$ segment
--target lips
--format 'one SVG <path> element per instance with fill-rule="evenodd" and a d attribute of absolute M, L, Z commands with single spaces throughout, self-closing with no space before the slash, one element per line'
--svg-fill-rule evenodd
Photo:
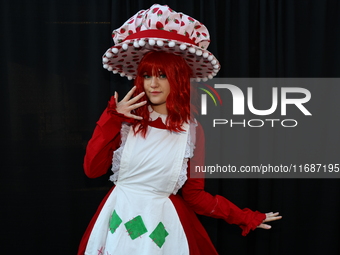
<path fill-rule="evenodd" d="M 149 93 L 152 95 L 158 95 L 162 93 L 159 91 L 153 91 Z"/>

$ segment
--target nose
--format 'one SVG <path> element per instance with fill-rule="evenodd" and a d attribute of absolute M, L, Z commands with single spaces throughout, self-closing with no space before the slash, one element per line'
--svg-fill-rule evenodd
<path fill-rule="evenodd" d="M 153 88 L 158 86 L 158 77 L 154 76 L 151 77 L 150 86 Z"/>

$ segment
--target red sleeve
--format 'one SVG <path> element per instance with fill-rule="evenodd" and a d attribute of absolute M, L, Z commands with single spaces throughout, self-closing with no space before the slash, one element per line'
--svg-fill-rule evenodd
<path fill-rule="evenodd" d="M 225 198 L 219 195 L 214 196 L 204 190 L 204 173 L 195 174 L 195 176 L 190 176 L 190 167 L 189 165 L 188 179 L 182 188 L 182 193 L 183 197 L 196 213 L 207 216 L 223 219 L 230 224 L 238 224 L 242 229 L 242 235 L 244 236 L 248 234 L 250 230 L 254 230 L 259 225 L 260 225 L 265 218 L 265 214 L 261 213 L 257 211 L 253 211 L 247 208 L 241 209 Z M 201 125 L 198 125 L 196 129 L 196 147 L 194 152 L 194 156 L 189 163 L 196 165 L 203 166 L 204 164 L 204 133 Z"/>
<path fill-rule="evenodd" d="M 105 174 L 109 168 L 112 162 L 113 151 L 119 147 L 120 143 L 120 133 L 122 122 L 132 122 L 133 119 L 128 118 L 123 115 L 116 112 L 116 108 L 115 101 L 114 97 L 111 97 L 108 106 L 102 114 L 98 121 L 91 139 L 89 141 L 86 148 L 86 152 L 84 160 L 84 170 L 86 175 L 90 178 L 95 178 Z"/>

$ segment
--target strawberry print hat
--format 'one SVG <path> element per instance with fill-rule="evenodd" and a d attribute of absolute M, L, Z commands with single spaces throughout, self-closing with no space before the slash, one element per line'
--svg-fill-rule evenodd
<path fill-rule="evenodd" d="M 146 52 L 151 51 L 163 51 L 182 56 L 191 68 L 193 72 L 193 77 L 198 81 L 205 81 L 214 77 L 220 69 L 219 63 L 215 56 L 207 50 L 210 40 L 209 33 L 207 29 L 203 24 L 187 15 L 180 13 L 174 11 L 166 5 L 155 4 L 146 10 L 141 10 L 124 23 L 120 28 L 114 30 L 112 33 L 113 40 L 115 45 L 107 50 L 102 59 L 104 68 L 116 74 L 127 77 L 130 80 L 135 78 L 137 74 L 137 67 Z"/>

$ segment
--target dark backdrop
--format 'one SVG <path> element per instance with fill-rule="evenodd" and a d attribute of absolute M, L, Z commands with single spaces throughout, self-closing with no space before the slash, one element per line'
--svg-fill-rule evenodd
<path fill-rule="evenodd" d="M 112 45 L 111 32 L 139 10 L 149 8 L 153 1 L 84 0 L 34 1 L 2 0 L 0 5 L 1 63 L 1 168 L 1 250 L 6 254 L 75 254 L 80 239 L 99 202 L 111 186 L 107 175 L 92 181 L 84 176 L 82 168 L 82 161 L 86 144 L 98 118 L 113 91 L 117 90 L 122 96 L 131 84 L 124 78 L 111 74 L 102 68 L 101 55 Z M 220 60 L 222 67 L 218 77 L 340 77 L 340 1 L 306 0 L 274 0 L 178 1 L 170 0 L 165 2 L 172 8 L 194 17 L 206 25 L 210 31 L 212 42 L 209 48 Z M 207 180 L 207 191 L 224 195 L 241 207 L 248 207 L 262 211 L 279 211 L 285 217 L 279 222 L 274 223 L 271 231 L 257 230 L 242 238 L 240 229 L 215 219 L 201 218 L 220 254 L 339 254 L 340 185 L 338 179 L 224 179 L 220 180 Z"/>

